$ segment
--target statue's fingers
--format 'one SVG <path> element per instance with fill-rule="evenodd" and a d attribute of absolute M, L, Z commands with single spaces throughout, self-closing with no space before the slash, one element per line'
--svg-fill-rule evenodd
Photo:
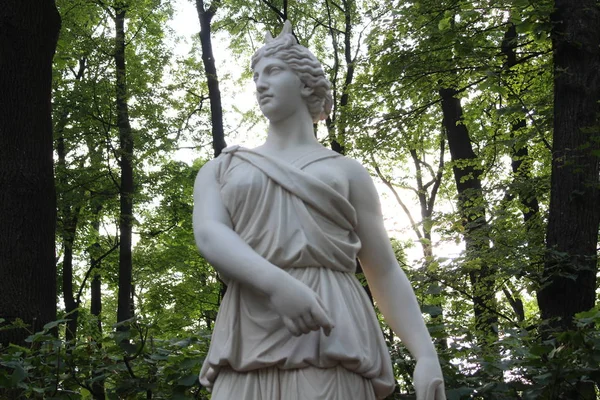
<path fill-rule="evenodd" d="M 300 316 L 294 320 L 295 325 L 298 327 L 299 331 L 303 334 L 309 333 L 311 330 L 307 325 L 302 317 Z"/>
<path fill-rule="evenodd" d="M 309 315 L 304 315 L 301 317 L 309 330 L 314 331 L 315 331 L 321 328 L 312 316 L 312 314 L 307 314 Z"/>
<path fill-rule="evenodd" d="M 300 336 L 301 333 L 296 325 L 290 318 L 286 317 L 282 317 L 283 322 L 287 329 L 295 336 Z"/>
<path fill-rule="evenodd" d="M 329 336 L 331 331 L 335 327 L 332 321 L 326 312 L 319 297 L 317 295 L 317 302 L 316 306 L 312 308 L 311 312 L 312 316 L 319 326 L 322 327 L 324 332 L 326 336 Z"/>

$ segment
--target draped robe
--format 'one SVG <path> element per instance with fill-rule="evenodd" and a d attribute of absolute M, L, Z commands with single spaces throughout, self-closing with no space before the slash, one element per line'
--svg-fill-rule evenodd
<path fill-rule="evenodd" d="M 279 315 L 269 307 L 268 299 L 235 281 L 230 281 L 216 320 L 209 350 L 200 374 L 200 383 L 211 389 L 221 370 L 244 372 L 275 367 L 280 370 L 288 370 L 315 367 L 321 369 L 343 368 L 370 380 L 377 398 L 383 398 L 392 392 L 395 384 L 389 354 L 373 308 L 363 288 L 355 276 L 356 259 L 361 243 L 355 231 L 357 220 L 355 209 L 340 190 L 339 177 L 326 168 L 318 169 L 318 175 L 305 172 L 307 166 L 324 160 L 342 156 L 323 147 L 288 163 L 258 152 L 237 146 L 228 147 L 217 159 L 216 179 L 220 186 L 222 200 L 231 218 L 234 231 L 262 257 L 304 283 L 317 293 L 335 326 L 328 337 L 321 330 L 295 337 L 285 327 Z"/>

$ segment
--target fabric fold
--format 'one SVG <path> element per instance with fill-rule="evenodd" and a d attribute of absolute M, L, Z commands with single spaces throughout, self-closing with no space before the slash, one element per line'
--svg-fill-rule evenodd
<path fill-rule="evenodd" d="M 221 186 L 221 196 L 231 218 L 234 229 L 257 253 L 308 286 L 318 294 L 335 325 L 329 337 L 319 330 L 297 337 L 292 336 L 279 317 L 270 307 L 266 298 L 261 297 L 237 282 L 231 282 L 224 297 L 216 320 L 210 347 L 200 374 L 200 382 L 207 387 L 212 387 L 220 372 L 230 370 L 245 372 L 274 368 L 285 370 L 308 368 L 331 369 L 341 367 L 370 381 L 377 398 L 383 398 L 393 391 L 395 384 L 388 351 L 373 308 L 363 288 L 354 275 L 357 254 L 360 249 L 360 241 L 354 230 L 356 223 L 356 212 L 348 200 L 323 180 L 305 171 L 306 166 L 332 158 L 341 156 L 325 148 L 305 155 L 289 164 L 248 149 L 235 147 L 226 149 L 217 160 L 217 180 Z"/>

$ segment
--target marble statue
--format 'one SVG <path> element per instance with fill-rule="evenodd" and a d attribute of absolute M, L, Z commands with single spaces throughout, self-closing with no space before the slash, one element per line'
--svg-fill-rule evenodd
<path fill-rule="evenodd" d="M 219 157 L 207 163 L 198 174 L 194 190 L 194 232 L 198 248 L 224 279 L 228 286 L 215 323 L 210 348 L 200 373 L 200 383 L 212 391 L 212 400 L 367 400 L 384 398 L 394 391 L 395 383 L 390 357 L 372 305 L 354 273 L 359 258 L 375 300 L 389 325 L 417 360 L 413 378 L 418 400 L 445 400 L 443 379 L 437 355 L 425 325 L 411 285 L 397 262 L 384 227 L 378 195 L 368 172 L 357 162 L 325 148 L 314 138 L 313 123 L 326 117 L 332 106 L 330 85 L 319 62 L 309 50 L 298 44 L 291 32 L 291 25 L 287 21 L 282 32 L 277 38 L 267 37 L 267 42 L 251 59 L 260 110 L 269 121 L 268 135 L 264 144 L 253 149 L 234 146 L 226 148 Z"/>

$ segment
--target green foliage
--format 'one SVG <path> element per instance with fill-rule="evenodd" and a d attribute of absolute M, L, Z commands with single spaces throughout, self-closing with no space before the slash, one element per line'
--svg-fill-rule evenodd
<path fill-rule="evenodd" d="M 448 334 L 449 344 L 448 348 L 439 350 L 440 360 L 444 373 L 448 399 L 499 399 L 540 399 L 544 400 L 557 399 L 573 399 L 573 389 L 582 383 L 600 384 L 600 311 L 596 308 L 587 312 L 578 314 L 575 328 L 569 331 L 556 333 L 544 341 L 532 331 L 520 328 L 506 330 L 497 343 L 501 351 L 502 358 L 491 358 L 480 348 L 471 346 L 460 338 L 468 336 L 468 328 Z M 400 380 L 400 391 L 407 394 L 413 390 L 410 384 L 414 361 L 403 346 L 395 345 L 390 349 L 395 370 Z M 491 379 L 479 373 L 479 367 L 484 364 L 500 372 L 501 379 Z M 440 333 L 430 326 L 430 331 L 434 338 Z M 389 398 L 402 399 L 404 395 L 397 395 Z"/>
<path fill-rule="evenodd" d="M 66 320 L 59 320 L 45 326 L 43 330 L 28 337 L 29 347 L 11 346 L 0 349 L 0 399 L 3 393 L 10 393 L 11 399 L 31 398 L 60 399 L 88 399 L 102 386 L 108 399 L 132 399 L 149 396 L 153 398 L 174 399 L 207 398 L 198 381 L 198 373 L 207 349 L 207 336 L 201 333 L 169 338 L 160 338 L 156 331 L 156 327 L 134 320 L 113 327 L 118 329 L 96 341 L 97 333 L 86 332 L 90 336 L 84 336 L 76 341 L 68 342 L 58 339 L 51 333 L 51 329 L 64 324 Z M 93 325 L 93 321 L 83 321 L 83 323 Z M 129 329 L 118 330 L 125 327 Z"/>
<path fill-rule="evenodd" d="M 320 58 L 336 92 L 334 110 L 325 143 L 334 138 L 399 195 L 412 217 L 411 232 L 393 244 L 399 261 L 409 276 L 441 358 L 449 399 L 561 399 L 581 382 L 600 382 L 599 310 L 580 314 L 574 330 L 541 338 L 539 312 L 536 300 L 545 253 L 544 236 L 549 197 L 553 111 L 550 1 L 381 1 L 303 2 L 226 0 L 220 2 L 212 32 L 226 38 L 232 57 L 247 61 L 263 40 L 265 29 L 276 35 L 281 28 L 283 11 L 293 23 L 297 37 Z M 72 342 L 63 341 L 67 316 L 28 338 L 30 346 L 0 348 L 0 388 L 14 391 L 6 398 L 92 398 L 91 392 L 103 386 L 108 398 L 178 398 L 206 398 L 196 379 L 223 291 L 218 276 L 195 248 L 191 219 L 193 181 L 202 161 L 191 164 L 176 160 L 175 151 L 181 147 L 191 148 L 196 158 L 210 141 L 207 89 L 197 41 L 188 55 L 174 57 L 174 35 L 166 26 L 173 13 L 171 2 L 154 0 L 128 1 L 126 52 L 130 114 L 135 135 L 135 231 L 134 262 L 135 312 L 139 319 L 114 329 L 118 275 L 118 238 L 119 144 L 116 122 L 111 1 L 56 0 L 64 22 L 55 58 L 53 99 L 58 207 L 57 243 L 59 274 L 62 270 L 69 235 L 73 235 L 74 268 L 73 293 L 78 299 L 78 333 Z M 458 213 L 453 169 L 481 168 L 483 197 L 462 202 L 473 219 L 485 214 L 488 227 L 469 239 L 490 242 L 489 248 L 467 256 L 462 249 L 466 223 Z M 496 301 L 498 341 L 487 347 L 478 342 L 473 309 L 473 287 L 468 275 L 485 265 L 497 272 L 490 291 Z M 476 159 L 450 163 L 439 93 L 440 88 L 456 88 Z M 414 360 L 383 323 L 399 386 L 398 399 L 413 391 L 410 384 Z M 260 119 L 254 112 L 233 104 L 228 111 L 230 132 L 252 128 Z M 98 317 L 91 315 L 90 283 L 96 276 L 101 283 L 103 311 Z M 509 67 L 505 36 L 514 24 L 516 62 Z M 413 265 L 406 265 L 408 242 L 418 243 L 424 256 Z M 219 71 L 223 87 L 239 88 L 240 82 Z M 242 63 L 241 79 L 249 79 L 248 61 Z M 532 198 L 538 202 L 539 210 L 529 219 Z"/>

